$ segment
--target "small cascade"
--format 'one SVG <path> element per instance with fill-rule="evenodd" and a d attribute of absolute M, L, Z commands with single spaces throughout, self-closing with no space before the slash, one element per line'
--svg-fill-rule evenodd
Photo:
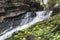
<path fill-rule="evenodd" d="M 18 31 L 30 27 L 32 25 L 40 21 L 42 21 L 46 19 L 50 18 L 51 15 L 51 16 L 53 11 L 37 11 L 36 13 L 31 13 L 31 12 L 28 12 L 20 16 L 15 18 L 9 19 L 8 21 L 6 21 L 5 25 L 3 25 L 4 23 L 0 24 L 0 26 L 2 31 L 0 33 L 1 36 L 0 36 L 0 40 L 5 40 L 6 38 L 11 37 L 13 33 Z M 3 26 L 2 25 L 3 25 Z M 2 27 L 1 26 L 2 26 Z M 4 29 L 4 30 L 3 30 Z"/>
<path fill-rule="evenodd" d="M 0 35 L 1 35 L 7 32 L 8 31 L 13 29 L 17 27 L 17 26 L 21 26 L 28 23 L 32 21 L 36 15 L 36 13 L 35 13 L 27 12 L 29 13 L 25 13 L 14 18 L 10 18 L 5 21 L 7 22 L 1 23 L 0 24 L 0 28 L 1 32 L 0 30 Z M 33 15 L 32 16 L 32 14 L 33 14 Z"/>

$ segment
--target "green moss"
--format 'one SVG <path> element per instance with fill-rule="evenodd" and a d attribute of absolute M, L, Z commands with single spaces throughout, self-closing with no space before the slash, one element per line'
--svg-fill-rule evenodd
<path fill-rule="evenodd" d="M 30 37 L 30 40 L 60 40 L 60 14 L 58 14 L 54 16 L 49 19 L 45 20 L 41 22 L 35 23 L 37 24 L 32 25 L 32 27 L 25 29 L 13 34 L 13 36 L 5 40 L 26 40 L 26 38 L 29 39 Z M 28 38 L 28 36 L 29 36 L 29 37 Z"/>

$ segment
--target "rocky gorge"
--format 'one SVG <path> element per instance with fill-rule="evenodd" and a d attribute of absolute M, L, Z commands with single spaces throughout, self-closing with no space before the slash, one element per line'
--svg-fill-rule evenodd
<path fill-rule="evenodd" d="M 55 3 L 50 4 L 49 7 L 49 10 L 44 10 L 44 6 L 43 6 L 38 3 L 34 1 L 22 0 L 18 1 L 14 0 L 5 0 L 7 1 L 3 0 L 1 1 L 0 2 L 1 6 L 0 7 L 0 40 L 4 40 L 9 37 L 12 36 L 13 33 L 20 30 L 27 28 L 36 23 L 40 21 L 42 21 L 50 18 L 52 16 L 57 14 L 55 13 L 60 13 L 60 12 L 59 9 L 60 11 L 60 6 L 58 4 L 57 6 L 59 7 L 51 8 L 50 6 L 55 5 Z M 53 6 L 53 7 L 54 7 L 55 6 Z M 4 39 L 4 37 L 5 37 L 5 38 Z"/>

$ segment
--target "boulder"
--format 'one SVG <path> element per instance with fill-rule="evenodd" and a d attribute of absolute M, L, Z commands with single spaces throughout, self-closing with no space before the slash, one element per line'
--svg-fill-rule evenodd
<path fill-rule="evenodd" d="M 0 0 L 0 22 L 2 22 L 5 18 L 10 17 L 17 16 L 25 12 L 30 11 L 34 12 L 35 11 L 39 10 L 43 10 L 43 8 L 44 7 L 40 6 L 40 4 L 34 1 L 28 0 Z"/>

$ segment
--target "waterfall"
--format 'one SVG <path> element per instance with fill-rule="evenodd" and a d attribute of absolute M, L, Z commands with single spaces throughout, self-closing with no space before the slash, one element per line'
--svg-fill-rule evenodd
<path fill-rule="evenodd" d="M 31 13 L 31 12 L 28 12 L 23 15 L 22 15 L 20 17 L 18 17 L 18 19 L 17 18 L 14 18 L 14 19 L 10 19 L 6 22 L 5 27 L 7 28 L 3 32 L 0 33 L 1 36 L 0 36 L 0 40 L 5 40 L 6 38 L 11 37 L 13 33 L 18 31 L 30 27 L 32 25 L 40 21 L 42 21 L 51 17 L 50 16 L 51 16 L 53 11 L 37 11 L 36 13 Z M 21 18 L 19 19 L 19 18 Z M 6 25 L 7 24 L 7 26 Z M 16 19 L 17 19 L 17 20 Z M 8 26 L 8 27 L 7 27 Z"/>
<path fill-rule="evenodd" d="M 45 5 L 48 4 L 48 0 L 44 0 L 40 0 L 40 4 L 43 5 L 42 1 L 43 1 Z"/>

